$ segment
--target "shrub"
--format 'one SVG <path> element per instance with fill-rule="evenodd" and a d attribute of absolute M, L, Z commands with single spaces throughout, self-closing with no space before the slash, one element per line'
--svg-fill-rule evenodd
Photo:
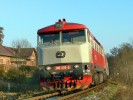
<path fill-rule="evenodd" d="M 4 66 L 2 65 L 0 65 L 0 79 L 2 79 L 3 78 L 5 74 L 4 70 Z"/>
<path fill-rule="evenodd" d="M 26 75 L 20 70 L 16 68 L 11 68 L 7 73 L 7 78 L 9 79 L 13 82 L 19 83 L 23 83 L 25 81 L 26 77 Z"/>
<path fill-rule="evenodd" d="M 23 71 L 24 72 L 25 72 L 26 77 L 27 75 L 27 83 L 36 84 L 40 83 L 39 82 L 39 69 L 37 67 L 33 66 L 21 66 L 19 69 Z"/>

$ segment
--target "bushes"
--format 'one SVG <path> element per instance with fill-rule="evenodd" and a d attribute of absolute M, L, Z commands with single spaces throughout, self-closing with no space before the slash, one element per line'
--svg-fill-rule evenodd
<path fill-rule="evenodd" d="M 9 90 L 13 92 L 21 92 L 35 90 L 41 89 L 39 87 L 39 69 L 36 67 L 27 66 L 23 66 L 19 68 L 12 67 L 6 74 L 2 69 L 2 73 L 3 72 L 2 74 L 0 71 L 1 77 L 4 79 L 0 81 L 0 91 L 9 91 Z M 9 88 L 8 84 L 9 85 L 10 83 L 10 90 Z"/>
<path fill-rule="evenodd" d="M 11 80 L 12 82 L 19 83 L 23 83 L 25 81 L 26 75 L 20 70 L 16 68 L 11 68 L 7 73 L 6 78 Z"/>
<path fill-rule="evenodd" d="M 18 68 L 12 68 L 8 71 L 6 75 L 6 79 L 11 81 L 12 82 L 23 84 L 31 84 L 32 83 L 33 84 L 38 83 L 36 81 L 39 77 L 38 73 L 39 71 L 37 67 L 26 66 L 22 66 Z"/>
<path fill-rule="evenodd" d="M 23 66 L 18 69 L 22 70 L 24 72 L 27 78 L 27 81 L 32 84 L 38 84 L 39 82 L 39 69 L 37 67 L 31 66 Z"/>
<path fill-rule="evenodd" d="M 0 79 L 2 79 L 3 78 L 5 73 L 4 72 L 4 66 L 2 65 L 0 65 Z"/>

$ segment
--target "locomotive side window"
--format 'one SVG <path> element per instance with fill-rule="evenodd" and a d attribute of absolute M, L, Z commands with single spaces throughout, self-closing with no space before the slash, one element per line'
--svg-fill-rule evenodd
<path fill-rule="evenodd" d="M 96 43 L 96 48 L 97 46 L 96 50 L 98 53 L 98 45 Z"/>
<path fill-rule="evenodd" d="M 95 50 L 97 50 L 97 45 L 95 41 Z"/>
<path fill-rule="evenodd" d="M 94 42 L 95 41 L 91 40 L 92 44 L 93 49 L 94 47 Z"/>
<path fill-rule="evenodd" d="M 101 55 L 101 47 L 99 45 L 99 52 Z"/>
<path fill-rule="evenodd" d="M 43 44 L 43 40 L 42 40 L 41 36 L 38 36 L 38 42 L 39 46 L 41 44 Z"/>
<path fill-rule="evenodd" d="M 104 52 L 102 48 L 102 55 L 104 55 Z"/>
<path fill-rule="evenodd" d="M 99 45 L 97 43 L 97 50 L 99 53 Z"/>
<path fill-rule="evenodd" d="M 87 31 L 88 41 L 89 43 L 90 41 L 90 36 L 89 31 Z"/>
<path fill-rule="evenodd" d="M 76 31 L 66 31 L 62 32 L 62 43 L 76 43 L 85 42 L 86 41 L 85 36 L 85 31 L 83 30 L 80 30 Z"/>
<path fill-rule="evenodd" d="M 95 51 L 97 49 L 97 45 L 95 41 Z"/>

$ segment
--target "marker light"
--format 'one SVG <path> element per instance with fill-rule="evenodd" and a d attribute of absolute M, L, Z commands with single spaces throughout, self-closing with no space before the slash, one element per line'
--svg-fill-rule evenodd
<path fill-rule="evenodd" d="M 48 66 L 47 65 L 46 70 L 51 70 L 51 68 L 52 67 Z"/>
<path fill-rule="evenodd" d="M 75 65 L 74 67 L 75 69 L 79 68 L 79 65 Z"/>

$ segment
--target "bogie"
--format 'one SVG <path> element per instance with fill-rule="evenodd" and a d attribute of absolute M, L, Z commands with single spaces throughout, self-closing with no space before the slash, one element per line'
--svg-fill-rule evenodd
<path fill-rule="evenodd" d="M 98 74 L 99 78 L 99 83 L 103 83 L 104 79 L 103 73 L 101 72 Z"/>

